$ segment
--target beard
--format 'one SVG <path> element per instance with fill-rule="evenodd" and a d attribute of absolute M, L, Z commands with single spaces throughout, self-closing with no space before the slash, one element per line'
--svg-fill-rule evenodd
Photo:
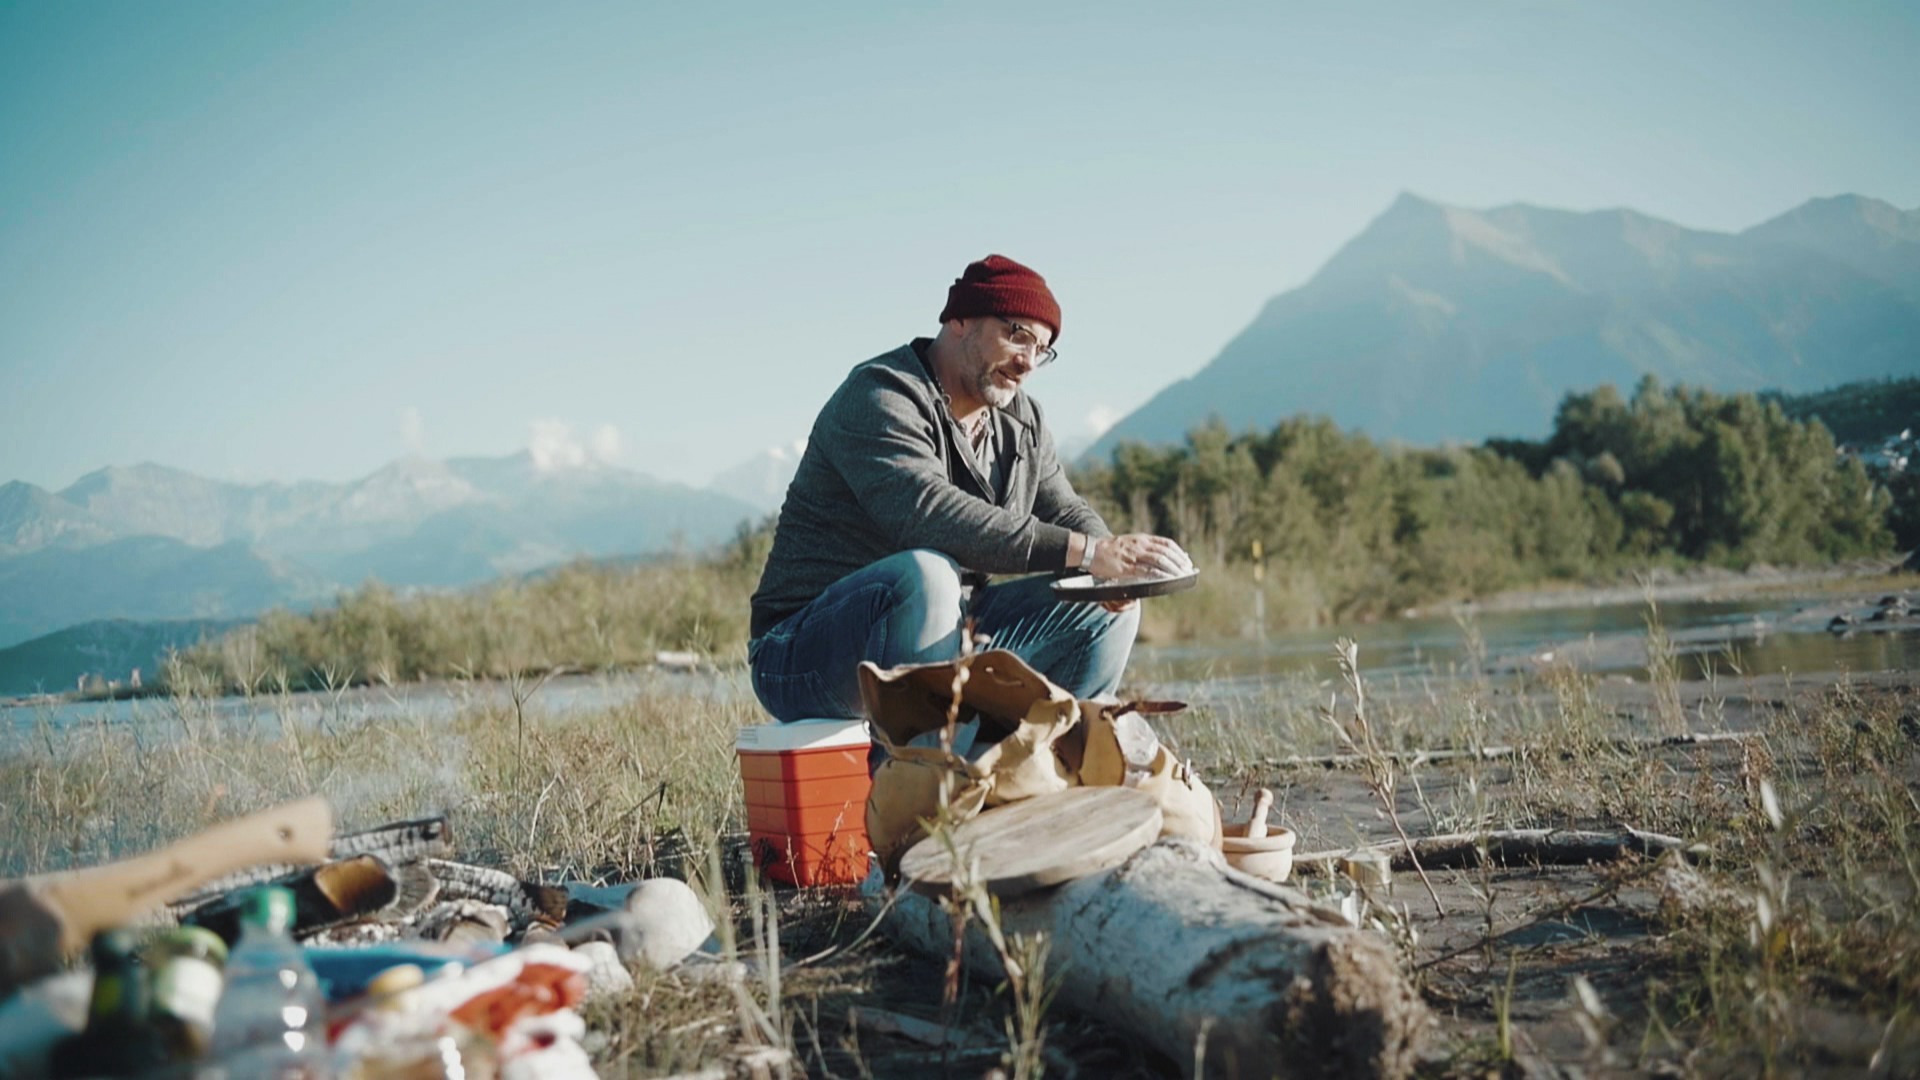
<path fill-rule="evenodd" d="M 1012 403 L 1017 392 L 1017 387 L 1001 387 L 994 382 L 992 368 L 987 368 L 981 372 L 976 384 L 976 396 L 994 408 L 1005 409 Z"/>
<path fill-rule="evenodd" d="M 996 335 L 986 329 L 987 323 L 983 320 L 978 324 L 981 329 L 967 342 L 963 354 L 972 373 L 968 381 L 974 396 L 993 408 L 1004 409 L 1011 405 L 1017 392 L 1017 387 L 1002 388 L 994 382 L 994 371 L 1006 361 Z"/>

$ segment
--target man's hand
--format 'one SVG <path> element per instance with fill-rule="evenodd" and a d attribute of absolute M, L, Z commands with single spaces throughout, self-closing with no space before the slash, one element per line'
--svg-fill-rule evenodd
<path fill-rule="evenodd" d="M 1189 573 L 1193 568 L 1191 560 L 1178 544 L 1169 539 L 1148 534 L 1127 534 L 1099 541 L 1092 562 L 1086 569 L 1093 577 L 1104 579 L 1147 577 L 1169 577 Z"/>

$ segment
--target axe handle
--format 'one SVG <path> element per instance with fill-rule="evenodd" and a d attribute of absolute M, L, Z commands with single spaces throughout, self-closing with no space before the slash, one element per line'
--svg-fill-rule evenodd
<path fill-rule="evenodd" d="M 317 863 L 327 860 L 332 836 L 332 816 L 325 798 L 315 797 L 286 804 L 213 827 L 151 853 L 100 866 L 32 879 L 26 884 L 62 925 L 61 946 L 67 953 L 79 950 L 100 929 L 119 924 L 226 874 L 260 863 Z"/>

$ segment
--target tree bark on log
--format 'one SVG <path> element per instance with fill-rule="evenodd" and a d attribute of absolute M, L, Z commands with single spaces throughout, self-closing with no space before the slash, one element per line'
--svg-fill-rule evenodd
<path fill-rule="evenodd" d="M 1001 901 L 1001 923 L 1006 934 L 1046 933 L 1051 944 L 1047 977 L 1059 979 L 1059 1002 L 1143 1040 L 1191 1075 L 1201 1053 L 1207 1078 L 1406 1077 L 1413 1068 L 1418 1045 L 1432 1021 L 1385 937 L 1349 926 L 1338 914 L 1311 902 L 1303 893 L 1231 870 L 1217 852 L 1187 840 L 1163 838 L 1109 871 Z M 939 960 L 951 956 L 954 937 L 949 917 L 936 902 L 903 888 L 891 895 L 869 895 L 870 908 L 890 903 L 881 926 L 899 944 Z M 1005 972 L 990 942 L 977 926 L 968 926 L 964 960 L 977 976 L 998 981 Z"/>

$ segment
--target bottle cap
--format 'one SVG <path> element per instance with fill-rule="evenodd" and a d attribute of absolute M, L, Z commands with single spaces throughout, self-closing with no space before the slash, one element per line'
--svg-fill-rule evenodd
<path fill-rule="evenodd" d="M 124 928 L 115 927 L 102 930 L 95 934 L 90 947 L 91 957 L 96 968 L 124 966 L 134 961 L 136 950 L 136 938 L 132 932 Z"/>
<path fill-rule="evenodd" d="M 254 890 L 246 897 L 242 912 L 242 924 L 261 927 L 277 933 L 289 931 L 294 922 L 295 902 L 293 893 L 284 887 L 262 887 Z"/>

